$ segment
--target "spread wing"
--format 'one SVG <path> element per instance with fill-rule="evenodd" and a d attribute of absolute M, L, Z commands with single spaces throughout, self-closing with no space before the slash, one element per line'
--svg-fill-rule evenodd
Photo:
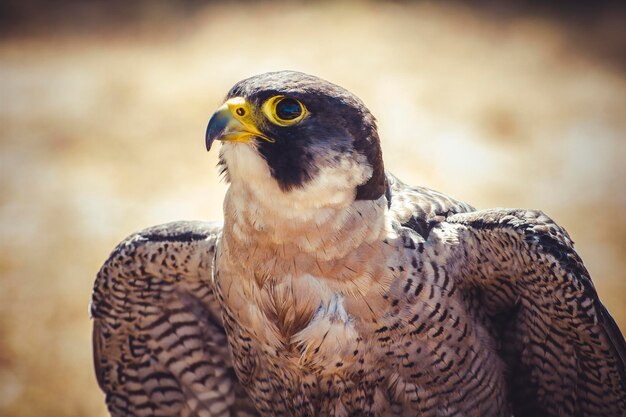
<path fill-rule="evenodd" d="M 449 241 L 452 248 L 447 254 L 445 261 L 448 274 L 456 280 L 477 320 L 482 315 L 499 343 L 498 349 L 508 367 L 507 376 L 515 416 L 626 416 L 626 345 L 618 327 L 600 301 L 590 278 L 567 233 L 539 211 L 497 209 L 451 215 L 439 225 L 437 235 Z"/>
<path fill-rule="evenodd" d="M 107 406 L 112 416 L 236 416 L 257 415 L 237 379 L 232 368 L 220 314 L 211 283 L 211 267 L 217 237 L 221 230 L 221 224 L 198 222 L 175 222 L 147 229 L 131 236 L 118 245 L 99 271 L 95 282 L 91 307 L 93 322 L 93 344 L 94 362 L 98 383 L 106 395 Z"/>

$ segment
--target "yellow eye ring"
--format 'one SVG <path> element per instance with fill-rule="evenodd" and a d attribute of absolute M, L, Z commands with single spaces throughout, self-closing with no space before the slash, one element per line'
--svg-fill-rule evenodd
<path fill-rule="evenodd" d="M 274 96 L 265 102 L 262 107 L 263 112 L 269 121 L 279 126 L 289 126 L 299 122 L 306 117 L 308 111 L 302 102 L 294 98 L 282 96 Z"/>

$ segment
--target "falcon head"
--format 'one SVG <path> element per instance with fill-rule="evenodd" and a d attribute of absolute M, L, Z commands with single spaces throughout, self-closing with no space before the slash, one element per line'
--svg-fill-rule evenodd
<path fill-rule="evenodd" d="M 374 118 L 361 100 L 343 88 L 311 75 L 290 71 L 280 71 L 255 76 L 239 82 L 228 92 L 224 104 L 211 116 L 206 133 L 206 146 L 208 151 L 216 140 L 221 141 L 220 164 L 226 179 L 235 185 L 261 189 L 265 198 L 286 198 L 290 201 L 307 200 L 309 205 L 323 206 L 337 204 L 345 205 L 357 200 L 376 200 L 385 193 L 386 183 L 379 139 Z"/>

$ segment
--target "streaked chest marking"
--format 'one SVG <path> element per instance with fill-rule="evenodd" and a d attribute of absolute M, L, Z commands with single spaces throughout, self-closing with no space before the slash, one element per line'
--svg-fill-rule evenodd
<path fill-rule="evenodd" d="M 301 350 L 300 366 L 316 368 L 322 374 L 335 372 L 335 368 L 345 366 L 344 358 L 349 357 L 348 352 L 351 352 L 358 343 L 359 335 L 355 327 L 354 319 L 346 310 L 344 304 L 344 296 L 335 291 L 327 302 L 322 302 L 308 325 L 292 337 Z"/>

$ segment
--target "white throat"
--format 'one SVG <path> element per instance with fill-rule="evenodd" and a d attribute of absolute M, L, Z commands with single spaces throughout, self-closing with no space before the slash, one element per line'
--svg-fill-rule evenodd
<path fill-rule="evenodd" d="M 332 163 L 324 161 L 316 165 L 321 167 L 312 179 L 301 187 L 288 191 L 281 190 L 277 182 L 272 176 L 265 161 L 252 146 L 246 144 L 226 143 L 222 148 L 222 155 L 228 166 L 228 173 L 231 183 L 224 202 L 225 218 L 231 220 L 225 224 L 233 238 L 243 244 L 262 241 L 269 245 L 292 246 L 302 252 L 313 253 L 319 258 L 334 259 L 344 256 L 350 250 L 366 242 L 372 241 L 383 232 L 385 213 L 387 206 L 386 198 L 382 196 L 377 200 L 355 200 L 356 187 L 366 181 L 373 172 L 362 155 L 351 155 L 333 159 Z"/>

